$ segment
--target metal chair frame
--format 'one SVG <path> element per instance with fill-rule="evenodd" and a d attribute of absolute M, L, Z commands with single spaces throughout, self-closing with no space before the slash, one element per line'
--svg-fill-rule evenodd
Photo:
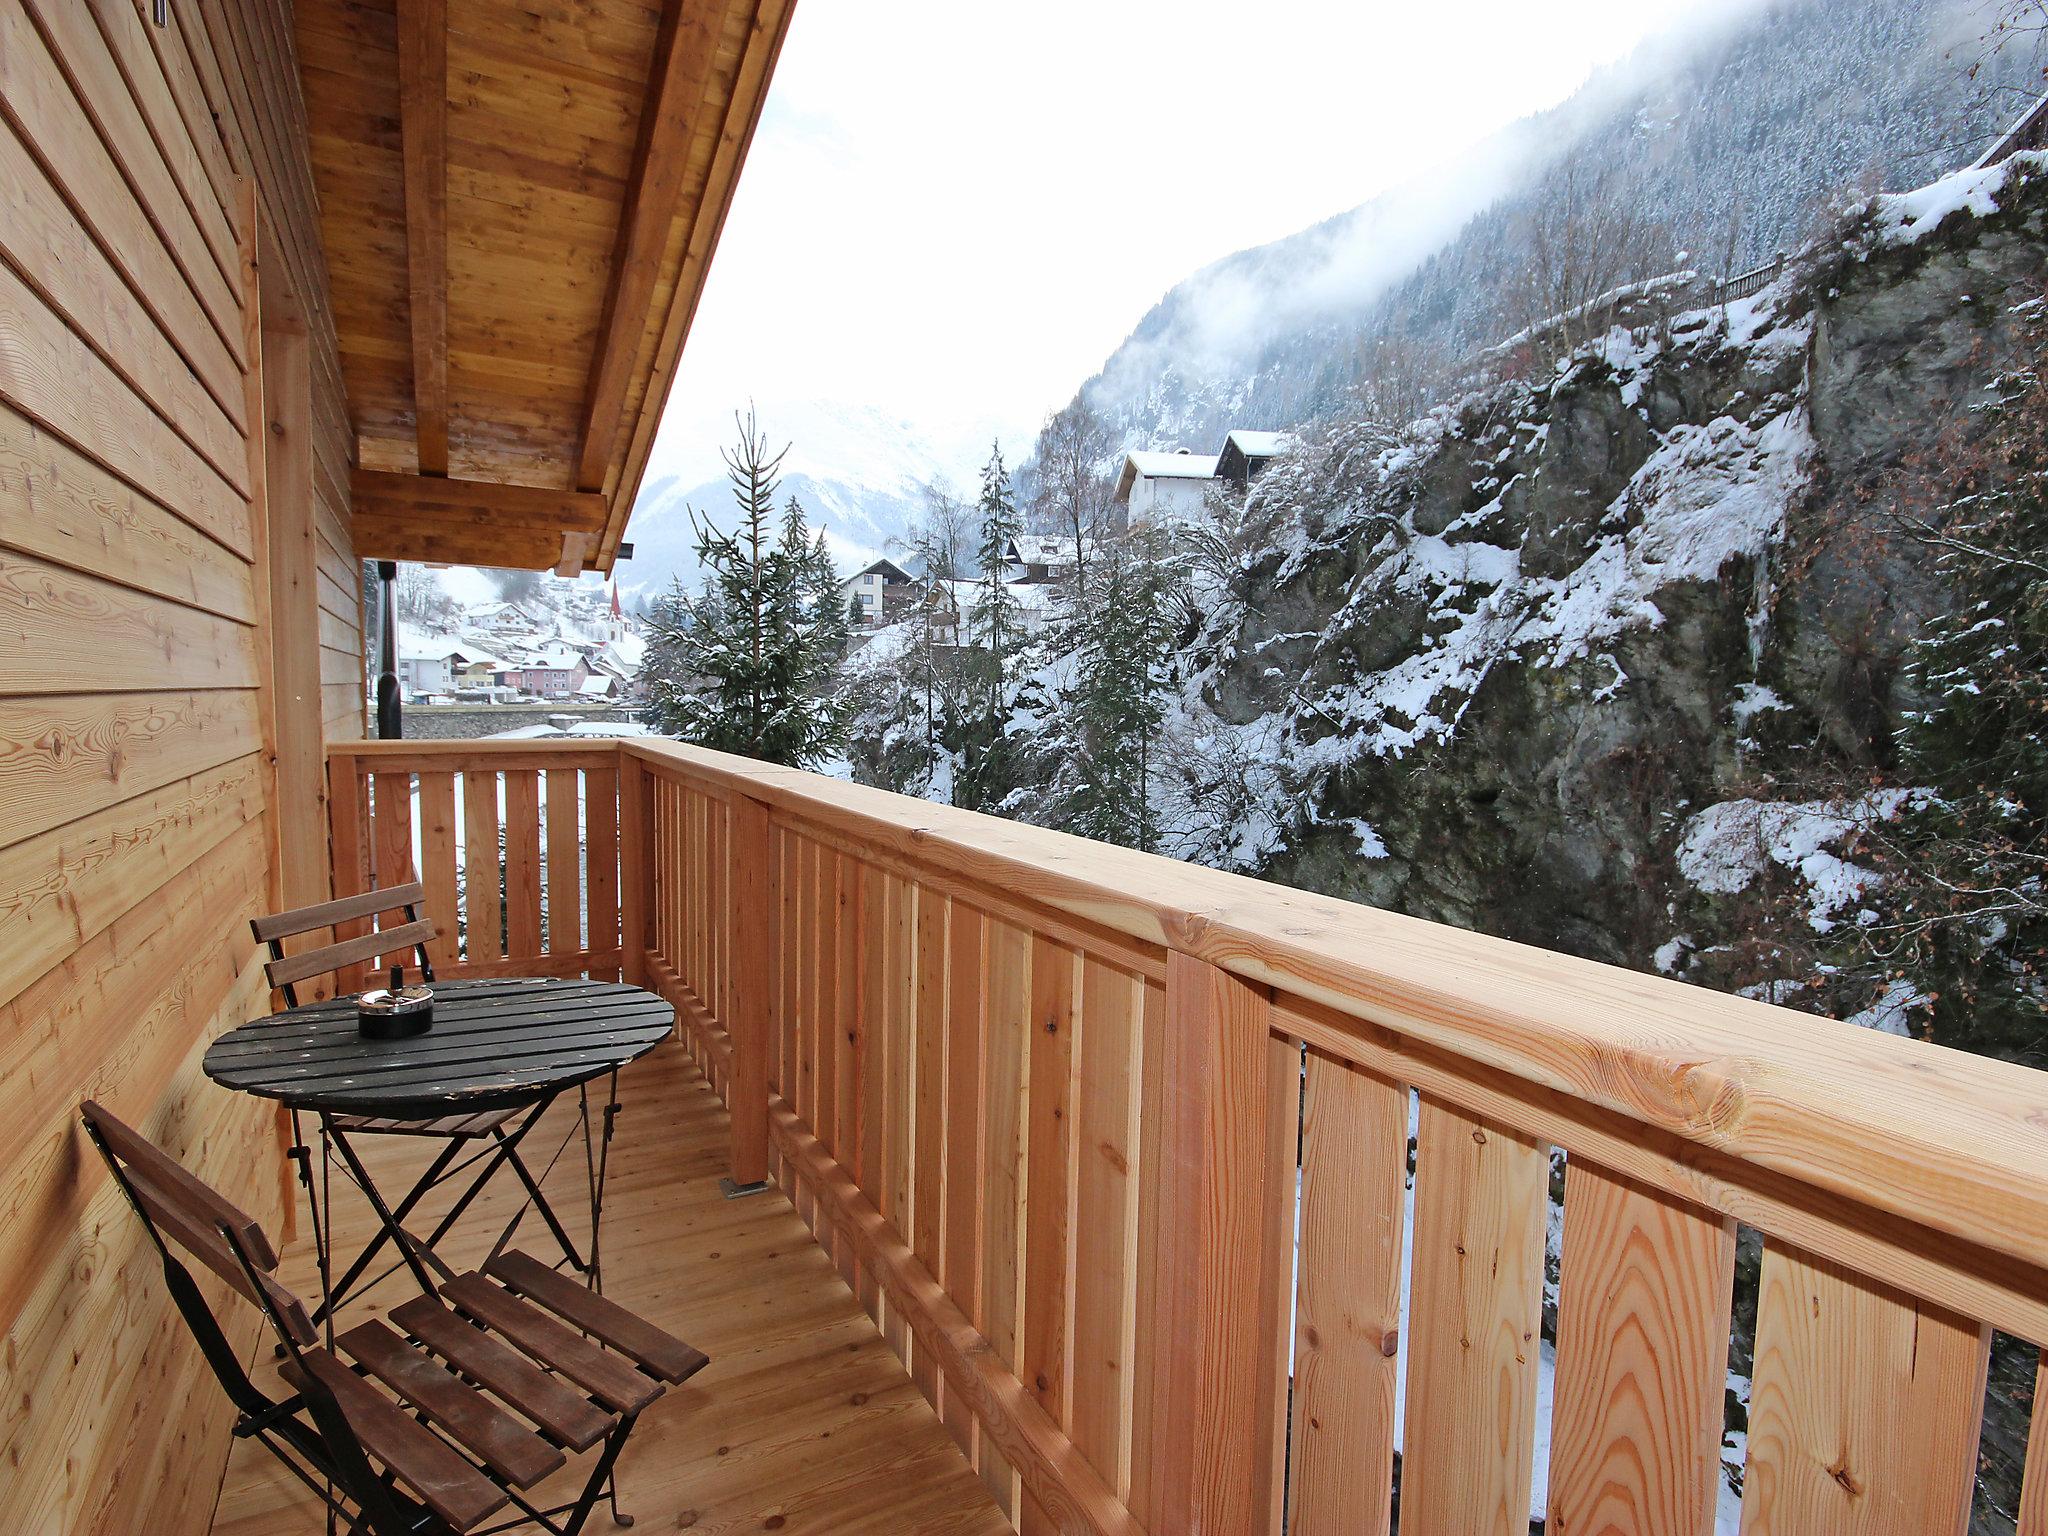
<path fill-rule="evenodd" d="M 590 1140 L 590 1108 L 587 1088 L 579 1088 L 579 1127 L 583 1130 L 591 1199 L 590 1253 L 581 1253 L 518 1148 L 555 1101 L 553 1094 L 475 1131 L 435 1132 L 425 1120 L 404 1127 L 361 1124 L 367 1117 L 320 1116 L 320 1135 L 340 1151 L 346 1177 L 364 1194 L 384 1223 L 378 1233 L 330 1287 L 312 1316 L 316 1324 L 325 1321 L 357 1291 L 373 1287 L 400 1265 L 410 1266 L 424 1290 L 433 1290 L 425 1265 L 450 1273 L 432 1251 L 501 1168 L 509 1167 L 528 1195 L 491 1249 L 493 1257 L 510 1241 L 528 1208 L 536 1209 L 568 1264 L 602 1294 L 601 1217 L 609 1150 L 620 1106 L 613 1072 L 594 1160 Z M 346 898 L 252 920 L 251 929 L 268 950 L 273 974 L 287 961 L 283 940 L 352 920 L 365 920 L 402 909 L 407 925 L 417 924 L 425 888 L 415 882 L 363 894 L 384 897 L 386 904 L 365 909 L 364 897 Z M 384 1202 L 347 1139 L 348 1135 L 394 1135 L 448 1142 L 395 1207 Z M 484 1166 L 425 1240 L 399 1241 L 400 1261 L 364 1282 L 365 1272 L 419 1202 L 443 1183 L 453 1180 L 481 1162 Z M 297 1108 L 291 1113 L 293 1144 L 287 1151 L 305 1191 L 324 1283 L 331 1270 L 331 1201 L 326 1208 L 315 1189 L 311 1152 Z M 409 945 L 424 983 L 435 981 L 425 938 Z M 275 983 L 288 1008 L 300 1006 L 296 983 L 311 978 L 303 974 Z M 458 1162 L 472 1142 L 490 1142 Z M 334 974 L 351 961 L 341 961 L 328 973 Z M 318 949 L 301 958 L 319 959 Z"/>

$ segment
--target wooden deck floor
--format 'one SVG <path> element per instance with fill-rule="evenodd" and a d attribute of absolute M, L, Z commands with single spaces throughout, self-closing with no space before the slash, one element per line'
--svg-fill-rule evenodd
<path fill-rule="evenodd" d="M 1011 1530 L 943 1428 L 780 1191 L 728 1203 L 718 1190 L 726 1132 L 725 1113 L 679 1048 L 671 1043 L 625 1073 L 605 1225 L 606 1292 L 707 1351 L 711 1366 L 648 1410 L 621 1460 L 621 1503 L 640 1533 L 888 1533 L 892 1536 L 994 1536 Z M 213 1525 L 215 1536 L 303 1536 L 325 1529 L 317 1504 L 266 1452 L 240 1443 L 231 1457 Z M 488 1243 L 512 1209 L 513 1180 L 505 1178 L 463 1218 L 471 1243 L 450 1242 L 442 1251 L 460 1268 Z M 580 1145 L 563 1156 L 546 1184 L 574 1233 L 587 1226 Z M 425 1158 L 397 1138 L 374 1138 L 374 1171 L 393 1198 Z M 303 1235 L 285 1256 L 284 1277 L 301 1295 L 314 1296 L 312 1248 Z M 371 1315 L 417 1292 L 403 1275 L 387 1279 L 343 1320 Z M 561 1107 L 526 1143 L 543 1164 L 572 1122 Z M 350 1224 L 336 1246 L 353 1255 L 368 1213 L 345 1187 L 336 1204 Z M 517 1243 L 550 1258 L 545 1231 L 529 1217 Z M 616 1530 L 601 1504 L 587 1531 Z"/>

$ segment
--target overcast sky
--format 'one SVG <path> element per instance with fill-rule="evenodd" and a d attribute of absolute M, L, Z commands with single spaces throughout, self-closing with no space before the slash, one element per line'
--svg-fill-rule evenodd
<path fill-rule="evenodd" d="M 1712 0 L 1037 0 L 1025 6 L 970 0 L 801 0 L 672 394 L 652 472 L 715 469 L 709 429 L 752 396 L 770 419 L 793 400 L 873 408 L 941 441 L 978 439 L 991 424 L 1017 436 L 1068 399 L 1167 288 L 1207 262 L 1309 225 L 1420 174 L 1503 124 L 1565 98 L 1592 70 Z"/>

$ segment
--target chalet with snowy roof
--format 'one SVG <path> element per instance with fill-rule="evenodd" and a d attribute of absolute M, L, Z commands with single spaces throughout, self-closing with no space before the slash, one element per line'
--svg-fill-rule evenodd
<path fill-rule="evenodd" d="M 1119 520 L 1124 526 L 1189 520 L 1200 516 L 1217 473 L 1217 458 L 1184 450 L 1173 452 L 1128 452 L 1113 495 L 1113 503 L 1120 509 Z"/>
<path fill-rule="evenodd" d="M 583 682 L 592 675 L 588 659 L 576 651 L 559 649 L 544 652 L 500 670 L 496 676 L 499 683 L 542 698 L 562 697 L 575 694 Z"/>
<path fill-rule="evenodd" d="M 873 625 L 883 622 L 887 613 L 905 603 L 918 585 L 909 573 L 887 559 L 880 559 L 841 584 L 850 601 L 860 604 L 862 622 Z"/>
<path fill-rule="evenodd" d="M 413 641 L 401 641 L 398 658 L 398 675 L 401 688 L 410 693 L 445 693 L 466 680 L 479 664 L 492 665 L 493 659 L 480 650 L 471 649 L 443 638 L 430 638 Z"/>
<path fill-rule="evenodd" d="M 1230 432 L 1214 463 L 1216 477 L 1230 483 L 1242 492 L 1273 459 L 1288 455 L 1296 445 L 1296 438 L 1290 433 L 1238 429 Z"/>
<path fill-rule="evenodd" d="M 1087 544 L 1078 546 L 1074 537 L 1052 534 L 1022 534 L 1011 541 L 1008 554 L 1015 581 L 1027 584 L 1040 584 L 1061 580 L 1072 571 L 1077 563 L 1076 547 L 1086 550 Z"/>

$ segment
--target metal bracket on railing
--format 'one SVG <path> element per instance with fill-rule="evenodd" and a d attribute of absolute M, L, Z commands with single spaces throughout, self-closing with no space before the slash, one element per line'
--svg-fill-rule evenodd
<path fill-rule="evenodd" d="M 743 1185 L 736 1184 L 728 1175 L 720 1178 L 719 1185 L 723 1198 L 730 1200 L 740 1199 L 766 1192 L 772 1187 L 772 1180 L 763 1180 Z"/>

